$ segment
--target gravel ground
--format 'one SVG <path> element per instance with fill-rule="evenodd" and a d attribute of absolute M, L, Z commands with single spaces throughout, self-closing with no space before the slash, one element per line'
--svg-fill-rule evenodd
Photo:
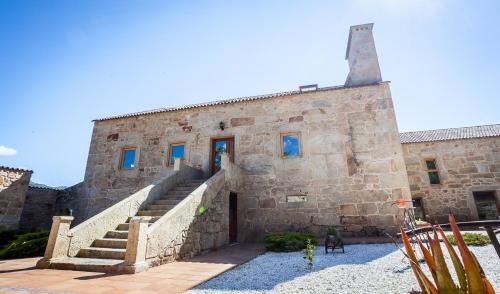
<path fill-rule="evenodd" d="M 405 293 L 412 289 L 419 289 L 408 262 L 400 251 L 396 249 L 394 244 L 373 244 L 371 245 L 351 245 L 345 246 L 345 254 L 339 253 L 325 255 L 324 248 L 316 247 L 313 271 L 308 271 L 301 252 L 285 253 L 267 253 L 258 257 L 251 261 L 202 284 L 187 292 L 192 294 L 217 293 Z M 470 247 L 482 265 L 487 276 L 497 291 L 500 290 L 500 261 L 492 245 L 482 247 Z"/>

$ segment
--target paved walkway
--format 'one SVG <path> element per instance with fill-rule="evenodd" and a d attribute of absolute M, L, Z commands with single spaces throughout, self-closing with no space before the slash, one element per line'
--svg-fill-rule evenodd
<path fill-rule="evenodd" d="M 186 261 L 172 263 L 153 268 L 145 272 L 132 275 L 120 275 L 90 272 L 51 270 L 42 270 L 33 268 L 38 258 L 34 258 L 0 261 L 0 293 L 48 293 L 52 294 L 89 293 L 139 293 L 143 294 L 156 293 L 181 293 L 234 267 L 250 260 L 265 251 L 262 244 L 237 244 L 204 254 Z"/>

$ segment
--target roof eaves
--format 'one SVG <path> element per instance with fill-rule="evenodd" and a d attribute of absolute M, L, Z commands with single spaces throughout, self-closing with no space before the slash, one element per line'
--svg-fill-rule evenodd
<path fill-rule="evenodd" d="M 280 97 L 302 94 L 306 94 L 323 91 L 338 90 L 338 89 L 353 88 L 363 87 L 389 83 L 389 81 L 384 81 L 379 83 L 369 85 L 353 86 L 348 87 L 343 85 L 337 86 L 322 87 L 317 89 L 316 91 L 306 91 L 302 92 L 298 90 L 281 92 L 276 93 L 252 96 L 235 98 L 201 103 L 188 105 L 154 109 L 152 110 L 144 111 L 113 116 L 94 119 L 93 122 L 110 120 L 131 117 L 154 114 L 189 109 L 205 107 L 228 104 L 250 101 L 258 100 L 262 100 Z"/>

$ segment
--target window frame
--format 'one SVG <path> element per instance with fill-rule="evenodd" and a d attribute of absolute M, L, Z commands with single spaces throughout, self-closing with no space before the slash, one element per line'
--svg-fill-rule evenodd
<path fill-rule="evenodd" d="M 169 144 L 168 151 L 167 166 L 174 166 L 175 162 L 175 159 L 172 163 L 172 147 L 176 146 L 180 146 L 183 145 L 184 147 L 184 153 L 182 159 L 185 160 L 186 158 L 186 146 L 187 146 L 186 142 L 181 141 L 179 142 L 174 142 Z"/>
<path fill-rule="evenodd" d="M 132 146 L 126 146 L 121 149 L 120 163 L 119 168 L 120 166 L 120 170 L 130 170 L 134 169 L 137 165 L 136 166 L 137 154 L 137 149 L 139 148 Z M 134 150 L 134 156 L 133 167 L 124 167 L 124 163 L 125 155 L 126 151 L 130 151 L 128 150 Z"/>
<path fill-rule="evenodd" d="M 299 131 L 289 131 L 285 132 L 280 132 L 280 139 L 279 137 L 280 143 L 280 157 L 283 159 L 299 158 L 303 156 L 302 143 L 301 132 Z M 284 154 L 284 150 L 283 137 L 289 135 L 297 135 L 299 143 L 298 141 L 299 154 L 298 155 L 290 156 L 285 156 Z"/>
<path fill-rule="evenodd" d="M 430 185 L 434 186 L 441 185 L 442 183 L 441 177 L 440 175 L 438 163 L 436 158 L 425 158 L 424 160 L 424 164 L 429 182 Z M 431 183 L 431 179 L 429 175 L 431 173 L 436 173 L 438 178 L 438 183 Z M 427 163 L 429 161 L 433 161 L 434 163 L 435 168 L 433 169 L 429 169 Z"/>

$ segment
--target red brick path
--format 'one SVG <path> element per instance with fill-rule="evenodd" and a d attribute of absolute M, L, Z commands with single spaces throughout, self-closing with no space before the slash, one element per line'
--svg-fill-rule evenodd
<path fill-rule="evenodd" d="M 139 293 L 143 294 L 156 293 L 181 293 L 234 267 L 246 262 L 264 252 L 264 247 L 260 244 L 238 244 L 207 253 L 186 261 L 172 263 L 153 268 L 145 272 L 132 275 L 120 275 L 90 272 L 51 270 L 41 270 L 33 268 L 38 258 L 34 258 L 0 261 L 0 293 L 13 293 L 17 294 L 34 293 L 49 293 L 53 294 L 64 293 Z"/>

